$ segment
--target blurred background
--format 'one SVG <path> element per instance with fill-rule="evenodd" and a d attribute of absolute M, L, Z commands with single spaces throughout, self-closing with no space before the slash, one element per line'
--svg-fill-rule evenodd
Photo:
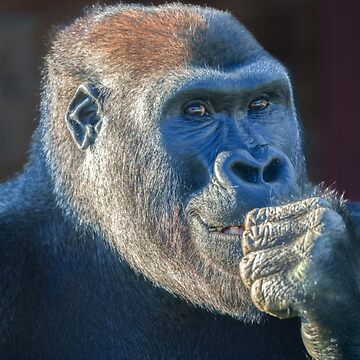
<path fill-rule="evenodd" d="M 312 181 L 333 185 L 348 198 L 360 201 L 360 4 L 360 0 L 208 0 L 207 5 L 230 11 L 254 33 L 267 50 L 282 61 L 288 68 L 294 84 L 298 110 L 304 126 L 309 172 Z M 8 179 L 21 169 L 26 160 L 31 134 L 37 123 L 41 66 L 48 42 L 48 34 L 56 24 L 67 22 L 80 14 L 83 7 L 95 2 L 90 0 L 0 0 L 0 181 Z M 203 1 L 192 1 L 191 3 L 205 5 Z M 99 1 L 110 4 L 116 1 Z M 164 1 L 152 1 L 158 5 Z M 151 2 L 137 1 L 146 4 Z"/>

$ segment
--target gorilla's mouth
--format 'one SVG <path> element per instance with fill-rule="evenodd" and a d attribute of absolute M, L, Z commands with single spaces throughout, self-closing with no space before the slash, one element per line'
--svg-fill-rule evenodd
<path fill-rule="evenodd" d="M 231 235 L 242 236 L 244 231 L 244 226 L 242 225 L 234 225 L 236 226 L 218 227 L 209 227 L 209 232 L 216 232 L 228 235 Z"/>
<path fill-rule="evenodd" d="M 216 234 L 224 236 L 236 236 L 237 238 L 241 238 L 245 230 L 243 223 L 235 225 L 216 225 L 210 224 L 206 221 L 203 218 L 203 217 L 198 214 L 193 214 L 193 217 L 203 230 L 207 233 Z"/>

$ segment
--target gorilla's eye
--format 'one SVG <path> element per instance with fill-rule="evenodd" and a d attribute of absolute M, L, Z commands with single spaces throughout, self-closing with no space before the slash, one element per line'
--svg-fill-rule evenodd
<path fill-rule="evenodd" d="M 201 101 L 197 101 L 189 103 L 188 103 L 183 107 L 183 111 L 185 115 L 192 117 L 203 117 L 209 114 L 208 113 L 208 112 L 205 104 Z"/>
<path fill-rule="evenodd" d="M 248 106 L 248 110 L 252 111 L 256 111 L 263 110 L 268 107 L 269 103 L 269 101 L 268 99 L 264 97 L 259 97 L 261 98 L 257 98 L 251 101 Z"/>

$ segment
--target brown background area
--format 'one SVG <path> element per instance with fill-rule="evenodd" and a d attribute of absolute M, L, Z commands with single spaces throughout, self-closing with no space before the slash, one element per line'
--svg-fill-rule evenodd
<path fill-rule="evenodd" d="M 359 158 L 360 124 L 359 108 L 360 102 L 360 55 L 359 46 L 360 20 L 360 1 L 354 0 L 211 0 L 206 4 L 222 9 L 228 9 L 250 29 L 264 46 L 287 66 L 294 82 L 298 109 L 305 128 L 310 177 L 314 182 L 324 181 L 329 185 L 335 183 L 337 190 L 346 192 L 346 196 L 354 200 L 360 200 L 360 162 Z M 25 161 L 31 134 L 37 123 L 41 66 L 49 34 L 54 25 L 69 21 L 81 13 L 81 8 L 93 2 L 84 0 L 47 1 L 43 0 L 0 0 L 0 180 L 7 179 L 20 170 Z M 205 4 L 199 0 L 191 3 Z M 105 1 L 102 3 L 112 3 L 115 1 Z M 163 3 L 155 0 L 154 4 Z"/>

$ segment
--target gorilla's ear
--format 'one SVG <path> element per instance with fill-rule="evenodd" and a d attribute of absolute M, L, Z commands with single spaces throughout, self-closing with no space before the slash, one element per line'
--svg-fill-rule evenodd
<path fill-rule="evenodd" d="M 96 87 L 88 83 L 80 85 L 69 105 L 65 118 L 66 122 L 74 140 L 80 150 L 85 150 L 90 146 L 94 144 L 100 130 L 102 122 L 101 105 L 99 98 L 99 92 Z"/>

